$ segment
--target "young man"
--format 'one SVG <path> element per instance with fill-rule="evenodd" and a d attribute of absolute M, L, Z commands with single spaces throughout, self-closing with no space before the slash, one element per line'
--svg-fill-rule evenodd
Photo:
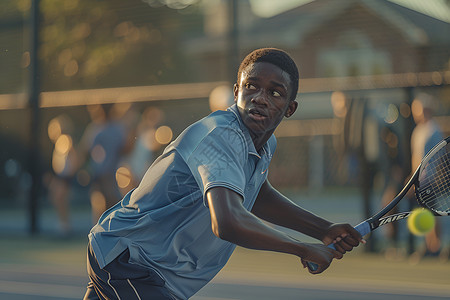
<path fill-rule="evenodd" d="M 340 258 L 363 240 L 357 231 L 347 224 L 333 224 L 300 208 L 273 188 L 267 180 L 268 167 L 276 146 L 276 141 L 273 132 L 284 117 L 290 117 L 297 109 L 296 97 L 299 77 L 297 67 L 288 54 L 278 49 L 266 48 L 253 51 L 241 62 L 234 90 L 235 104 L 226 111 L 218 111 L 191 125 L 173 142 L 165 150 L 149 169 L 138 187 L 125 196 L 121 202 L 104 213 L 89 235 L 88 270 L 91 279 L 84 299 L 187 299 L 209 282 L 226 263 L 236 246 L 287 253 L 298 256 L 305 268 L 307 260 L 320 265 L 314 273 L 320 273 L 327 269 L 333 258 Z M 263 220 L 302 232 L 323 242 L 315 244 L 303 243 L 267 225 Z M 326 247 L 331 243 L 335 243 L 337 251 Z"/>

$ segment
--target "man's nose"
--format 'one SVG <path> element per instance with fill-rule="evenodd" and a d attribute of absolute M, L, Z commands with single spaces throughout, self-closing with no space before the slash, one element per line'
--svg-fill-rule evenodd
<path fill-rule="evenodd" d="M 260 90 L 256 95 L 255 94 L 251 101 L 254 103 L 261 105 L 267 105 L 269 100 L 268 101 L 268 97 L 265 91 L 264 90 Z"/>

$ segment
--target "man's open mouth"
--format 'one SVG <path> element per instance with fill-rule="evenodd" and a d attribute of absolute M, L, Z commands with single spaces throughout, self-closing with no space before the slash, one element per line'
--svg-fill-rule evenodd
<path fill-rule="evenodd" d="M 252 108 L 249 110 L 249 114 L 254 117 L 258 119 L 262 119 L 267 117 L 267 115 L 259 110 L 254 108 Z"/>

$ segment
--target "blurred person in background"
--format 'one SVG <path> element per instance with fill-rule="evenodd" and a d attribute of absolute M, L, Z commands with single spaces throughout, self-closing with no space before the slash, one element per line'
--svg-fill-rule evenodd
<path fill-rule="evenodd" d="M 398 127 L 389 125 L 385 123 L 380 131 L 380 135 L 382 148 L 380 152 L 383 153 L 380 163 L 383 167 L 383 191 L 380 208 L 385 207 L 400 192 L 403 187 L 405 177 L 409 174 L 405 174 L 404 169 L 405 162 L 400 153 L 404 153 L 397 129 Z M 383 226 L 385 236 L 384 249 L 385 258 L 388 260 L 404 259 L 406 252 L 400 245 L 400 228 L 399 223 L 393 222 Z M 399 212 L 399 208 L 396 205 L 388 214 L 394 214 Z"/>
<path fill-rule="evenodd" d="M 88 259 L 87 263 L 90 282 L 84 299 L 188 299 L 212 279 L 225 265 L 237 245 L 251 249 L 273 251 L 295 255 L 300 258 L 304 268 L 309 260 L 318 264 L 318 270 L 309 272 L 317 274 L 326 270 L 334 258 L 338 259 L 364 240 L 351 225 L 332 223 L 301 208 L 277 191 L 267 180 L 269 165 L 276 147 L 276 139 L 273 133 L 284 117 L 289 118 L 298 109 L 296 99 L 299 76 L 295 63 L 285 51 L 271 48 L 254 50 L 241 62 L 234 90 L 234 104 L 225 111 L 217 111 L 191 125 L 176 138 L 155 161 L 148 170 L 137 188 L 126 195 L 122 201 L 104 213 L 89 234 Z M 305 243 L 291 237 L 286 232 L 275 229 L 264 221 L 295 230 L 318 239 L 319 243 Z M 326 247 L 333 242 L 337 250 Z"/>
<path fill-rule="evenodd" d="M 411 136 L 411 164 L 412 172 L 416 170 L 425 154 L 427 153 L 444 138 L 442 130 L 433 118 L 434 110 L 437 104 L 432 96 L 428 94 L 421 93 L 416 97 L 411 106 L 413 118 L 416 125 Z M 441 237 L 441 221 L 436 217 L 436 225 L 432 231 L 425 235 L 425 244 L 412 254 L 411 261 L 418 261 L 422 257 L 426 255 L 437 256 L 442 248 Z"/>
<path fill-rule="evenodd" d="M 114 205 L 120 200 L 121 196 L 115 177 L 119 162 L 127 144 L 127 130 L 123 123 L 119 122 L 124 113 L 117 110 L 115 105 L 89 105 L 87 108 L 92 121 L 86 128 L 81 139 L 78 149 L 80 156 L 80 164 L 86 164 L 87 171 L 90 175 L 90 198 L 93 222 L 95 224 L 103 212 Z"/>
<path fill-rule="evenodd" d="M 155 141 L 155 134 L 157 126 L 164 118 L 163 112 L 159 109 L 155 107 L 147 107 L 142 114 L 138 124 L 133 123 L 129 125 L 128 142 L 127 150 L 120 163 L 120 166 L 116 175 L 122 195 L 124 195 L 132 189 L 136 187 L 143 177 L 145 173 L 154 160 L 153 153 L 161 145 Z M 140 118 L 135 114 L 128 114 L 127 119 L 131 121 Z"/>
<path fill-rule="evenodd" d="M 130 154 L 130 164 L 136 181 L 138 184 L 153 161 L 153 151 L 156 150 L 157 144 L 155 140 L 155 132 L 158 125 L 164 118 L 163 112 L 159 109 L 154 107 L 147 107 L 142 114 L 140 122 L 137 127 L 136 134 L 136 143 Z"/>
<path fill-rule="evenodd" d="M 52 155 L 52 172 L 46 174 L 45 179 L 47 182 L 49 197 L 57 213 L 59 221 L 59 232 L 62 236 L 66 236 L 70 235 L 72 228 L 70 221 L 70 201 L 69 197 L 75 174 L 77 170 L 78 158 L 73 143 L 73 122 L 67 115 L 63 114 L 54 118 L 49 122 L 48 129 L 48 136 L 54 145 L 54 149 Z"/>

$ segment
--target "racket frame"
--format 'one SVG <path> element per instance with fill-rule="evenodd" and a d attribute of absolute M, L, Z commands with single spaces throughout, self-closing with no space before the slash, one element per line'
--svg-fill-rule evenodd
<path fill-rule="evenodd" d="M 407 193 L 411 187 L 416 181 L 418 177 L 420 172 L 419 173 L 422 163 L 417 168 L 413 175 L 407 183 L 395 198 L 379 212 L 366 220 L 370 225 L 371 231 L 381 226 L 391 222 L 407 218 L 412 212 L 405 212 L 384 216 L 388 213 L 394 208 Z"/>

